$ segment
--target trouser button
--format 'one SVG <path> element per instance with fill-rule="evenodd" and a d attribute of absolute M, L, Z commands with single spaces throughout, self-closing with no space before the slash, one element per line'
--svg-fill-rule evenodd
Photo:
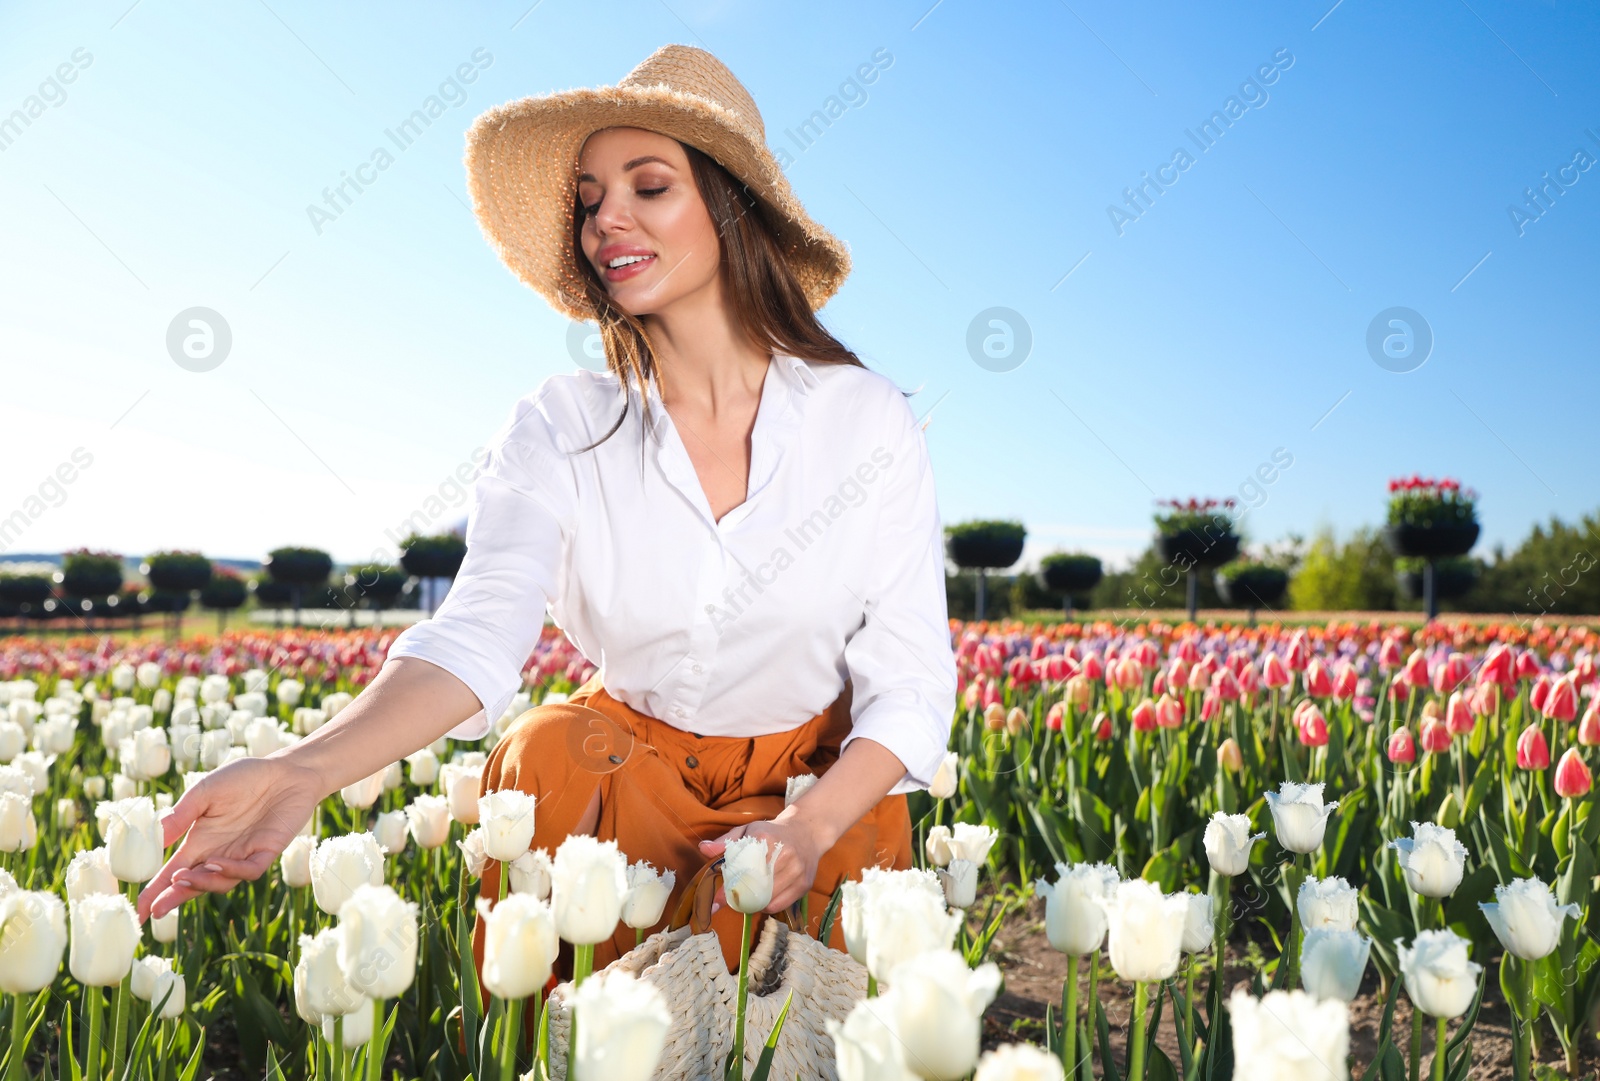
<path fill-rule="evenodd" d="M 696 768 L 698 765 L 698 761 L 696 757 L 692 755 L 686 757 L 686 765 L 690 768 Z"/>

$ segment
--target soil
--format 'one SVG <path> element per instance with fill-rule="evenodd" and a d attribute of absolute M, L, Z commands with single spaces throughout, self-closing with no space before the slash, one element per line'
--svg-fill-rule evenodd
<path fill-rule="evenodd" d="M 991 947 L 989 958 L 1000 966 L 1005 978 L 1004 988 L 985 1015 L 984 1048 L 1022 1041 L 1044 1044 L 1044 1016 L 1047 1003 L 1054 1018 L 1059 1012 L 1068 959 L 1050 947 L 1044 932 L 1044 899 L 1034 898 L 1006 918 Z M 1469 1074 L 1474 1081 L 1512 1081 L 1510 1015 L 1504 1001 L 1492 990 L 1472 1032 L 1473 1064 Z M 1376 970 L 1370 966 L 1361 993 L 1351 1005 L 1352 1080 L 1359 1079 L 1377 1048 L 1377 1031 L 1383 1008 Z M 1132 989 L 1117 979 L 1103 959 L 1099 987 L 1119 1064 L 1126 1044 Z M 1225 970 L 1227 992 L 1238 985 L 1249 986 L 1252 970 L 1243 951 L 1235 945 L 1230 949 Z M 1553 1034 L 1544 1028 L 1539 1063 L 1553 1068 L 1553 1077 L 1566 1078 L 1565 1063 Z M 1591 1038 L 1582 1048 L 1578 1078 L 1600 1078 L 1600 1051 Z M 1178 1062 L 1176 1031 L 1165 1011 L 1156 1040 L 1172 1062 Z M 1409 1003 L 1402 991 L 1395 1009 L 1394 1030 L 1409 1037 L 1411 1018 Z M 1433 1040 L 1431 1023 L 1424 1026 L 1422 1069 L 1427 1077 Z M 1087 967 L 1080 964 L 1080 1005 L 1087 996 Z M 1210 970 L 1200 973 L 1197 988 L 1205 988 Z"/>

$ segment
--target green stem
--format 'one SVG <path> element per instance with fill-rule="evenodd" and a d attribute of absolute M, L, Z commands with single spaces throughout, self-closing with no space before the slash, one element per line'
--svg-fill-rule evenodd
<path fill-rule="evenodd" d="M 1135 981 L 1135 994 L 1134 1013 L 1127 1060 L 1126 1081 L 1144 1081 L 1145 1077 L 1147 1009 L 1147 987 L 1143 981 Z"/>
<path fill-rule="evenodd" d="M 1447 1020 L 1439 1017 L 1436 1021 L 1436 1037 L 1432 1072 L 1434 1081 L 1445 1081 L 1447 1038 Z"/>
<path fill-rule="evenodd" d="M 117 988 L 114 998 L 114 1018 L 110 1077 L 119 1078 L 122 1071 L 129 1018 L 132 1011 L 132 1002 L 129 990 L 131 975 L 124 978 Z"/>
<path fill-rule="evenodd" d="M 334 1081 L 343 1081 L 344 1075 L 345 1057 L 343 1031 L 344 1021 L 344 1014 L 335 1017 L 334 1034 L 330 1050 L 333 1077 Z"/>
<path fill-rule="evenodd" d="M 1288 980 L 1285 989 L 1294 990 L 1299 988 L 1299 956 L 1301 922 L 1298 910 L 1298 892 L 1302 880 L 1298 873 L 1296 857 L 1291 857 L 1289 874 L 1291 925 L 1285 949 L 1284 961 L 1288 964 Z"/>
<path fill-rule="evenodd" d="M 1086 1056 L 1089 1060 L 1092 1071 L 1096 1037 L 1098 1030 L 1098 1020 L 1100 1005 L 1098 994 L 1098 970 L 1099 950 L 1098 946 L 1088 955 L 1089 965 L 1087 1015 L 1087 1036 Z"/>
<path fill-rule="evenodd" d="M 574 944 L 574 975 L 572 984 L 574 993 L 589 975 L 592 969 L 593 953 L 593 944 Z M 574 995 L 572 1002 L 568 1039 L 568 1053 L 567 1076 L 570 1080 L 576 1076 L 575 1068 L 577 1039 L 579 1018 Z"/>
<path fill-rule="evenodd" d="M 645 928 L 641 927 L 635 929 L 636 931 L 636 939 L 635 944 L 636 948 L 643 943 L 645 935 Z"/>
<path fill-rule="evenodd" d="M 1198 1043 L 1194 1035 L 1194 1011 L 1193 1004 L 1194 1000 L 1197 960 L 1192 954 L 1188 960 L 1186 983 L 1185 1016 L 1185 1031 L 1190 1044 L 1191 1056 L 1197 1055 Z M 1191 1072 L 1198 1060 L 1192 1057 Z"/>
<path fill-rule="evenodd" d="M 509 873 L 509 864 L 502 862 L 499 865 L 497 903 L 505 899 L 508 893 Z"/>
<path fill-rule="evenodd" d="M 520 1038 L 520 1020 L 525 1005 L 524 1000 L 506 1000 L 505 1007 L 506 1026 L 500 1057 L 500 1081 L 516 1081 L 517 1076 L 516 1069 L 517 1045 Z"/>
<path fill-rule="evenodd" d="M 1409 1081 L 1420 1081 L 1421 1048 L 1423 1024 L 1421 1012 L 1413 1000 L 1412 1007 L 1412 1030 L 1409 1060 Z"/>
<path fill-rule="evenodd" d="M 1523 1039 L 1518 1041 L 1516 1052 L 1517 1066 L 1514 1075 L 1517 1081 L 1532 1081 L 1532 1062 L 1535 1049 L 1534 1039 L 1538 1013 L 1538 1004 L 1535 994 L 1535 977 L 1534 962 L 1521 959 L 1518 963 L 1524 987 L 1525 1017 L 1521 1020 L 1524 1026 Z"/>
<path fill-rule="evenodd" d="M 26 1050 L 26 1002 L 21 993 L 13 996 L 14 1005 L 12 1023 L 12 1035 L 9 1056 L 9 1066 L 7 1072 L 8 1081 L 19 1081 L 24 1077 L 23 1060 Z"/>
<path fill-rule="evenodd" d="M 368 1081 L 381 1081 L 383 1074 L 383 1061 L 386 1056 L 386 1042 L 383 1038 L 384 1022 L 384 999 L 373 999 L 373 1030 L 368 1042 Z"/>
<path fill-rule="evenodd" d="M 878 993 L 876 980 L 869 972 L 867 980 L 867 993 L 866 997 L 870 999 L 876 997 Z"/>
<path fill-rule="evenodd" d="M 1068 1078 L 1076 1077 L 1076 1053 L 1078 974 L 1079 958 L 1075 955 L 1069 955 L 1067 962 L 1068 967 L 1064 988 L 1064 999 L 1062 1011 L 1062 1030 L 1061 1060 Z"/>
<path fill-rule="evenodd" d="M 85 988 L 86 1006 L 89 1017 L 86 1049 L 84 1057 L 84 1072 L 86 1077 L 99 1076 L 103 1052 L 102 1045 L 102 1030 L 103 990 L 97 986 L 89 986 Z"/>
<path fill-rule="evenodd" d="M 733 1062 L 740 1078 L 744 1077 L 745 1024 L 748 989 L 748 980 L 749 958 L 751 947 L 751 916 L 746 912 L 743 916 L 743 926 L 741 934 L 741 947 L 737 989 L 735 1030 L 733 1040 Z"/>

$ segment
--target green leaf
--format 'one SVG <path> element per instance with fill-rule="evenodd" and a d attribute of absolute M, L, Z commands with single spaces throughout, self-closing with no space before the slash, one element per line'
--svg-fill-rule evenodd
<path fill-rule="evenodd" d="M 829 943 L 833 926 L 841 906 L 843 894 L 843 882 L 835 889 L 824 912 L 819 928 L 819 941 L 824 944 Z"/>
<path fill-rule="evenodd" d="M 771 1069 L 777 1043 L 792 1001 L 793 991 L 791 990 L 787 996 L 785 1002 L 765 1043 L 750 1081 L 767 1081 Z"/>
<path fill-rule="evenodd" d="M 1097 1029 L 1097 1035 L 1104 1081 L 1122 1081 L 1122 1075 L 1117 1069 L 1111 1043 L 1110 1029 L 1103 1008 L 1094 1010 Z"/>

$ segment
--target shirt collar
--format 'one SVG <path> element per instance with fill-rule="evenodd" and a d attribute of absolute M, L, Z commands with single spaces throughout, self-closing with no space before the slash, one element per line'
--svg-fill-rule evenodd
<path fill-rule="evenodd" d="M 780 378 L 784 380 L 789 393 L 790 404 L 798 411 L 803 408 L 803 401 L 813 388 L 819 384 L 819 378 L 801 358 L 774 352 L 772 362 Z M 658 445 L 663 442 L 665 424 L 669 418 L 665 410 L 654 377 L 646 381 L 653 422 L 649 433 Z"/>

